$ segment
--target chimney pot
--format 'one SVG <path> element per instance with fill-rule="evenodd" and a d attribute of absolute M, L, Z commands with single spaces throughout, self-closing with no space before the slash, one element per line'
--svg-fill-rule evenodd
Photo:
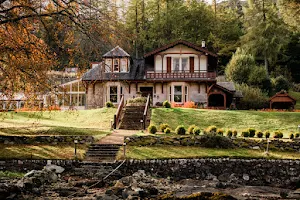
<path fill-rule="evenodd" d="M 206 41 L 202 40 L 202 48 L 205 48 L 206 47 L 205 42 Z"/>

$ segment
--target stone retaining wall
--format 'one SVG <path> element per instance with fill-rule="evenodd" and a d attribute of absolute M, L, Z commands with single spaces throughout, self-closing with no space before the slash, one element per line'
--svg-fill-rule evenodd
<path fill-rule="evenodd" d="M 210 180 L 223 182 L 233 184 L 240 184 L 262 186 L 271 186 L 291 188 L 298 186 L 299 188 L 300 180 L 300 160 L 277 160 L 255 159 L 238 159 L 221 158 L 217 159 L 180 159 L 158 160 L 127 160 L 112 177 L 118 178 L 131 175 L 138 170 L 145 170 L 146 173 L 156 177 L 169 178 L 173 180 L 190 179 Z M 90 170 L 82 166 L 86 164 L 71 160 L 52 160 L 52 164 L 57 164 L 67 169 L 71 173 L 76 171 L 76 175 L 83 176 L 87 176 L 91 171 L 96 170 L 91 174 L 96 178 L 97 171 L 101 172 L 98 178 L 101 179 L 101 175 L 105 176 L 109 173 L 121 163 L 121 161 L 113 163 L 89 163 Z M 27 171 L 33 169 L 40 169 L 47 164 L 47 160 L 37 160 L 33 161 L 25 160 L 21 161 L 15 160 L 13 161 L 0 161 L 0 170 L 8 170 Z"/>
<path fill-rule="evenodd" d="M 194 146 L 205 147 L 204 143 L 203 136 L 181 136 L 176 137 L 172 136 L 164 136 L 160 137 L 158 136 L 132 136 L 125 138 L 125 142 L 129 145 L 136 146 L 143 146 L 162 145 L 185 146 Z M 239 148 L 262 149 L 262 150 L 266 149 L 267 145 L 267 139 L 258 139 L 258 140 L 239 138 L 230 138 L 224 137 L 229 145 L 227 147 Z M 270 141 L 269 145 L 269 149 L 274 150 L 296 151 L 300 151 L 300 140 L 294 140 L 290 141 L 290 140 L 275 139 Z"/>
<path fill-rule="evenodd" d="M 54 145 L 60 143 L 74 144 L 74 140 L 78 140 L 78 143 L 81 144 L 89 143 L 93 143 L 95 140 L 93 136 L 0 136 L 0 144 L 52 144 Z"/>

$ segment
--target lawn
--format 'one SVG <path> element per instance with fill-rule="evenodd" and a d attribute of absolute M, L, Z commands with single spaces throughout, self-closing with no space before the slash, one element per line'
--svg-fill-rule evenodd
<path fill-rule="evenodd" d="M 9 145 L 1 144 L 0 147 L 0 159 L 74 159 L 74 145 L 15 145 Z M 78 159 L 83 159 L 85 153 L 87 149 L 87 145 L 77 145 L 77 155 Z"/>
<path fill-rule="evenodd" d="M 295 109 L 300 110 L 300 92 L 295 92 L 291 90 L 289 91 L 289 95 L 290 95 L 297 100 L 297 102 L 295 106 Z"/>
<path fill-rule="evenodd" d="M 279 130 L 283 132 L 287 137 L 290 132 L 297 132 L 297 126 L 300 125 L 300 112 L 274 112 L 252 111 L 237 110 L 233 111 L 225 110 L 207 110 L 199 109 L 177 108 L 173 108 L 169 109 L 165 108 L 156 108 L 152 110 L 151 123 L 157 126 L 162 123 L 168 123 L 173 130 L 179 125 L 183 125 L 187 128 L 191 125 L 195 124 L 203 130 L 209 126 L 214 125 L 225 130 L 228 129 L 236 129 L 239 133 L 245 129 L 252 128 L 263 131 L 268 130 L 272 132 Z"/>
<path fill-rule="evenodd" d="M 178 146 L 158 146 L 146 147 L 130 146 L 126 146 L 126 159 L 157 159 L 180 158 L 195 158 L 220 157 L 243 158 L 257 158 L 280 159 L 300 159 L 300 153 L 294 152 L 289 152 L 271 151 L 269 156 L 266 156 L 262 150 L 258 150 L 242 149 L 243 148 L 235 149 L 219 149 L 209 148 Z M 123 159 L 123 150 L 121 149 L 118 155 L 118 159 Z"/>
<path fill-rule="evenodd" d="M 60 111 L 26 112 L 6 112 L 0 113 L 0 135 L 99 135 L 103 135 L 107 134 L 110 128 L 111 124 L 111 120 L 113 120 L 113 116 L 117 110 L 114 108 L 102 108 L 100 109 L 89 110 L 71 111 Z"/>

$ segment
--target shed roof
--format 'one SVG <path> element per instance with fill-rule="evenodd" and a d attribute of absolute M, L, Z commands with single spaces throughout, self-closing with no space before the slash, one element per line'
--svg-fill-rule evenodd
<path fill-rule="evenodd" d="M 180 40 L 176 41 L 172 43 L 167 44 L 163 46 L 152 51 L 145 54 L 144 57 L 148 57 L 152 55 L 156 54 L 160 52 L 168 49 L 180 44 L 182 44 L 192 48 L 198 51 L 200 51 L 208 54 L 209 55 L 214 56 L 212 57 L 217 57 L 217 54 L 211 52 L 206 49 L 207 48 L 200 47 L 192 43 L 191 43 L 183 40 Z"/>
<path fill-rule="evenodd" d="M 235 87 L 233 82 L 217 82 L 217 86 L 218 85 L 224 88 L 225 88 L 230 91 L 236 91 Z"/>
<path fill-rule="evenodd" d="M 292 103 L 296 104 L 296 99 L 290 96 L 287 92 L 282 90 L 283 91 L 281 91 L 277 93 L 268 100 L 271 102 L 294 102 Z"/>
<path fill-rule="evenodd" d="M 111 50 L 103 55 L 103 57 L 130 57 L 130 56 L 125 50 L 124 51 L 121 47 L 117 46 Z"/>

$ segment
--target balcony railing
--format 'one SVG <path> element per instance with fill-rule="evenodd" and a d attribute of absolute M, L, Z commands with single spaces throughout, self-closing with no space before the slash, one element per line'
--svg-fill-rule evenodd
<path fill-rule="evenodd" d="M 177 80 L 192 79 L 209 79 L 207 80 L 215 79 L 216 77 L 216 72 L 200 71 L 196 71 L 192 72 L 188 71 L 172 71 L 168 73 L 167 71 L 155 71 L 157 72 L 151 71 L 147 71 L 146 74 L 146 79 L 164 80 L 169 79 L 174 80 L 179 79 Z"/>

